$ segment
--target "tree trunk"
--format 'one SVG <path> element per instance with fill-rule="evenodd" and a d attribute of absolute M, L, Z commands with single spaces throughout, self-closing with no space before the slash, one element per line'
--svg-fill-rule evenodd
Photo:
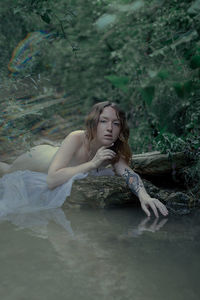
<path fill-rule="evenodd" d="M 155 175 L 159 175 L 168 174 L 175 170 L 178 170 L 186 166 L 191 165 L 191 161 L 187 160 L 184 153 L 182 152 L 173 153 L 170 158 L 167 154 L 162 154 L 157 151 L 153 151 L 155 152 L 150 152 L 142 154 L 133 155 L 132 158 L 131 166 L 134 170 L 134 171 L 140 173 L 138 174 Z"/>

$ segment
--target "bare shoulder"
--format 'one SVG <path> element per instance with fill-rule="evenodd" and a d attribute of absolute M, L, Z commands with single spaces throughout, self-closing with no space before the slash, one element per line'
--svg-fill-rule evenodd
<path fill-rule="evenodd" d="M 84 130 L 75 130 L 77 131 L 73 131 L 68 134 L 63 141 L 62 144 L 65 144 L 67 142 L 68 144 L 69 140 L 71 142 L 81 143 L 82 139 L 84 135 Z"/>
<path fill-rule="evenodd" d="M 65 167 L 70 166 L 75 159 L 76 162 L 76 158 L 75 158 L 81 147 L 83 142 L 82 141 L 83 131 L 81 131 L 77 130 L 70 133 L 66 136 L 62 143 L 53 160 L 49 168 L 48 174 Z"/>
<path fill-rule="evenodd" d="M 78 136 L 83 136 L 85 131 L 83 130 L 77 130 L 73 131 L 69 134 L 72 134 Z"/>
<path fill-rule="evenodd" d="M 65 140 L 68 136 L 73 136 L 80 137 L 84 136 L 85 131 L 83 130 L 76 130 L 71 132 L 66 136 Z"/>

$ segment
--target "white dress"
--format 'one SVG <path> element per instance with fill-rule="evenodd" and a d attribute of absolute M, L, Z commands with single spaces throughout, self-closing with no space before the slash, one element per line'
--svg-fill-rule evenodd
<path fill-rule="evenodd" d="M 30 171 L 28 170 L 22 171 L 18 171 L 8 174 L 4 175 L 0 180 L 0 218 L 4 217 L 10 214 L 23 213 L 27 213 L 49 209 L 61 207 L 64 202 L 71 192 L 72 185 L 75 180 L 82 179 L 88 176 L 88 174 L 95 176 L 111 175 L 111 176 L 115 175 L 111 168 L 105 168 L 98 171 L 93 170 L 88 173 L 79 173 L 75 175 L 65 183 L 59 186 L 52 190 L 48 189 L 46 180 L 48 175 L 44 173 Z"/>

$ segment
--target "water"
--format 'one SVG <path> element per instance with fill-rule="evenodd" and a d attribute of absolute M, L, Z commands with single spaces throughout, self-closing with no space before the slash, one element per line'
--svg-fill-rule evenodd
<path fill-rule="evenodd" d="M 85 210 L 71 209 L 64 212 L 60 209 L 31 214 L 13 216 L 8 220 L 0 221 L 0 243 L 1 247 L 0 256 L 0 299 L 6 300 L 41 299 L 56 300 L 73 299 L 94 300 L 103 299 L 124 300 L 128 299 L 141 300 L 146 299 L 151 300 L 182 300 L 186 299 L 197 300 L 200 296 L 199 280 L 200 270 L 200 255 L 199 251 L 200 239 L 200 213 L 196 211 L 193 215 L 180 217 L 170 216 L 166 219 L 162 218 L 157 220 L 153 218 L 147 220 L 142 211 L 135 208 L 127 209 Z"/>

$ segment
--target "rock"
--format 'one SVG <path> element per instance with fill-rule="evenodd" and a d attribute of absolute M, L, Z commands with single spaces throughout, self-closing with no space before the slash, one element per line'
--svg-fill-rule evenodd
<path fill-rule="evenodd" d="M 126 184 L 123 178 L 118 176 L 89 176 L 81 180 L 77 181 L 73 183 L 71 194 L 66 200 L 62 208 L 76 207 L 81 208 L 88 207 L 97 209 L 98 208 L 105 208 L 135 206 L 140 206 L 140 204 L 137 197 L 134 195 Z M 171 213 L 173 213 L 181 215 L 190 213 L 191 209 L 191 204 L 193 199 L 183 192 L 177 192 L 172 190 L 166 189 L 162 189 L 155 186 L 150 182 L 146 180 L 142 180 L 147 191 L 151 197 L 158 199 L 166 205 Z"/>
<path fill-rule="evenodd" d="M 170 193 L 172 194 L 168 196 L 166 200 L 167 200 L 166 206 L 168 207 L 171 212 L 176 214 L 181 215 L 189 214 L 191 211 L 191 205 L 193 201 L 193 199 L 191 198 L 186 194 L 182 192 L 177 192 L 175 193 Z"/>
<path fill-rule="evenodd" d="M 128 189 L 125 182 L 121 177 L 115 176 L 88 176 L 82 180 L 76 181 L 73 184 L 71 194 L 67 199 L 68 200 L 64 203 L 64 207 L 81 207 L 102 208 L 107 208 L 114 207 L 127 206 L 134 205 L 137 200 L 136 196 Z"/>

